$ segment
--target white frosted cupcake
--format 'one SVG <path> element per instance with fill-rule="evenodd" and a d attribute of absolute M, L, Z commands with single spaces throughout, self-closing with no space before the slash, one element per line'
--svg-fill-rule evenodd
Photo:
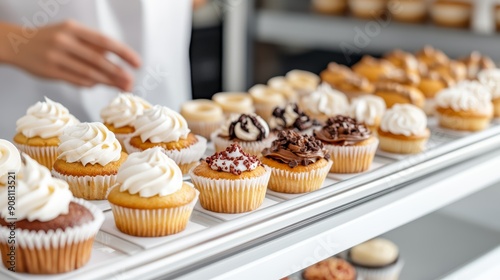
<path fill-rule="evenodd" d="M 57 158 L 57 147 L 60 142 L 58 137 L 61 135 L 64 129 L 79 122 L 64 106 L 45 97 L 45 102 L 38 102 L 27 110 L 27 114 L 16 121 L 16 129 L 17 133 L 13 139 L 14 143 L 20 151 L 25 153 L 43 165 L 50 169 Z"/>
<path fill-rule="evenodd" d="M 324 123 L 328 118 L 338 115 L 345 115 L 349 107 L 349 103 L 346 95 L 339 91 L 334 89 L 326 83 L 322 83 L 313 93 L 307 96 L 302 97 L 300 104 L 300 108 L 307 114 L 312 118 Z"/>
<path fill-rule="evenodd" d="M 388 152 L 402 154 L 411 154 L 418 153 L 424 150 L 427 142 L 430 136 L 430 131 L 427 127 L 427 118 L 425 113 L 422 109 L 410 104 L 396 104 L 384 114 L 378 132 L 378 137 L 380 141 L 380 149 Z"/>
<path fill-rule="evenodd" d="M 117 183 L 110 191 L 107 197 L 111 205 L 116 225 L 119 230 L 130 235 L 145 237 L 155 237 L 175 234 L 185 229 L 198 198 L 198 193 L 189 182 L 183 182 L 183 176 L 181 171 L 174 161 L 164 154 L 161 148 L 156 147 L 144 151 L 131 154 L 119 169 Z"/>
<path fill-rule="evenodd" d="M 494 68 L 496 69 L 490 69 L 482 70 L 478 75 L 478 80 L 484 85 L 489 88 L 489 90 L 492 96 L 492 101 L 494 109 L 494 117 L 500 117 L 500 69 Z"/>
<path fill-rule="evenodd" d="M 270 118 L 275 107 L 282 106 L 286 104 L 286 99 L 281 92 L 273 89 L 265 85 L 258 84 L 249 89 L 249 93 L 252 98 L 255 109 L 256 114 L 262 117 L 264 120 L 269 121 Z"/>
<path fill-rule="evenodd" d="M 4 187 L 8 185 L 12 185 L 13 180 L 9 180 L 9 172 L 13 172 L 13 175 L 17 174 L 21 165 L 21 160 L 20 155 L 17 149 L 13 144 L 6 140 L 0 138 L 0 187 Z"/>
<path fill-rule="evenodd" d="M 186 121 L 180 114 L 166 107 L 157 105 L 147 111 L 137 119 L 134 125 L 135 131 L 131 138 L 124 144 L 128 153 L 138 152 L 155 147 L 161 147 L 166 155 L 175 161 L 185 175 L 191 168 L 197 165 L 204 154 L 207 142 L 205 138 L 194 134 L 190 130 Z"/>
<path fill-rule="evenodd" d="M 92 204 L 80 199 L 75 199 L 70 191 L 66 182 L 52 177 L 49 170 L 24 154 L 24 162 L 17 177 L 15 216 L 9 208 L 7 197 L 11 195 L 11 190 L 6 188 L 0 189 L 0 195 L 5 198 L 0 201 L 1 216 L 0 223 L 0 247 L 3 263 L 6 268 L 12 267 L 9 256 L 12 246 L 15 245 L 15 272 L 19 273 L 42 274 L 52 274 L 68 272 L 79 268 L 87 263 L 90 258 L 94 238 L 103 222 L 104 216 L 100 210 Z M 11 242 L 13 234 L 9 225 L 12 221 L 11 218 L 15 218 L 15 244 Z"/>
<path fill-rule="evenodd" d="M 112 132 L 113 132 L 120 143 L 123 146 L 125 138 L 129 137 L 135 130 L 133 125 L 137 117 L 143 114 L 145 110 L 150 109 L 152 105 L 143 99 L 130 93 L 122 93 L 113 99 L 109 105 L 102 109 L 100 114 L 104 124 Z"/>
<path fill-rule="evenodd" d="M 59 156 L 55 163 L 52 172 L 53 176 L 65 180 L 69 185 L 70 189 L 75 197 L 91 200 L 104 200 L 109 187 L 115 184 L 116 180 L 116 175 L 120 166 L 127 157 L 115 135 L 110 131 L 101 123 L 83 123 L 66 128 L 60 137 L 61 143 L 58 148 Z"/>
<path fill-rule="evenodd" d="M 185 119 L 190 129 L 193 133 L 201 136 L 206 138 L 210 138 L 210 135 L 216 130 L 217 130 L 224 121 L 224 114 L 222 109 L 219 105 L 214 102 L 210 100 L 204 99 L 199 99 L 195 100 L 188 101 L 182 104 L 180 113 Z"/>
<path fill-rule="evenodd" d="M 385 101 L 381 98 L 377 96 L 371 95 L 364 95 L 366 96 L 361 96 L 352 100 L 349 110 L 348 115 L 353 118 L 355 118 L 357 122 L 365 124 L 368 129 L 374 133 L 376 133 L 380 124 L 382 117 L 386 110 Z"/>

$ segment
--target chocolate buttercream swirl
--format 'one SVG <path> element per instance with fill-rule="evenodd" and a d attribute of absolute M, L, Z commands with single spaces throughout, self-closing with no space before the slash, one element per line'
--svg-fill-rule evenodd
<path fill-rule="evenodd" d="M 329 153 L 325 150 L 322 142 L 316 139 L 312 136 L 304 135 L 292 130 L 286 130 L 278 132 L 278 139 L 273 142 L 270 148 L 267 148 L 262 151 L 263 156 L 288 165 L 293 168 L 299 165 L 307 166 L 316 162 L 324 158 L 328 160 L 330 157 Z"/>
<path fill-rule="evenodd" d="M 372 133 L 363 123 L 358 123 L 354 118 L 339 115 L 339 116 L 329 118 L 327 121 L 325 126 L 320 130 L 314 132 L 314 136 L 318 139 L 325 143 L 335 145 L 342 146 L 346 146 L 353 145 L 359 142 L 366 140 L 371 137 Z"/>
<path fill-rule="evenodd" d="M 299 131 L 303 131 L 320 124 L 317 121 L 312 119 L 305 113 L 299 108 L 297 104 L 293 103 L 294 104 L 289 104 L 284 107 L 276 107 L 273 111 L 272 115 L 273 117 L 272 124 L 274 124 L 273 129 L 277 130 L 281 130 L 287 128 L 293 128 Z"/>
<path fill-rule="evenodd" d="M 234 121 L 229 125 L 228 131 L 230 140 L 237 139 L 248 141 L 260 141 L 268 137 L 269 133 L 269 128 L 266 122 L 261 118 L 255 115 L 246 114 L 242 114 Z"/>

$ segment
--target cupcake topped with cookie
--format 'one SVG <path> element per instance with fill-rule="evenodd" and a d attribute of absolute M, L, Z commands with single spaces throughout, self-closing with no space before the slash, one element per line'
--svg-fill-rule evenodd
<path fill-rule="evenodd" d="M 350 99 L 354 98 L 358 96 L 363 95 L 372 94 L 374 90 L 373 84 L 366 78 L 355 73 L 347 66 L 338 64 L 334 62 L 329 62 L 327 69 L 323 70 L 320 75 L 323 81 L 329 84 L 334 88 L 344 93 Z"/>
<path fill-rule="evenodd" d="M 301 110 L 298 105 L 293 103 L 289 103 L 284 107 L 278 107 L 274 109 L 272 117 L 269 123 L 270 128 L 275 132 L 286 129 L 291 129 L 296 131 L 300 133 L 312 134 L 313 129 L 321 125 L 315 120 Z"/>
<path fill-rule="evenodd" d="M 215 103 L 221 107 L 226 116 L 230 116 L 232 114 L 247 114 L 254 113 L 253 101 L 250 95 L 245 92 L 220 92 L 213 95 L 212 99 Z"/>
<path fill-rule="evenodd" d="M 383 98 L 386 104 L 387 108 L 390 108 L 396 104 L 411 104 L 416 106 L 420 108 L 423 108 L 425 104 L 425 97 L 421 91 L 417 87 L 413 86 L 400 84 L 392 82 L 380 82 L 376 84 L 376 88 L 375 95 Z"/>
<path fill-rule="evenodd" d="M 77 124 L 79 121 L 61 104 L 53 101 L 46 97 L 44 102 L 38 102 L 28 109 L 26 115 L 17 120 L 16 125 L 17 133 L 13 139 L 14 143 L 20 151 L 25 153 L 43 165 L 50 169 L 57 158 L 57 147 L 60 143 L 59 137 L 67 127 Z"/>
<path fill-rule="evenodd" d="M 383 59 L 377 59 L 373 57 L 369 56 L 364 56 L 359 62 L 352 66 L 352 70 L 356 73 L 366 78 L 373 83 L 378 81 L 380 77 L 394 70 L 395 66 L 387 60 Z"/>
<path fill-rule="evenodd" d="M 300 106 L 305 112 L 307 114 L 313 118 L 321 122 L 324 122 L 330 117 L 338 115 L 342 115 L 346 113 L 349 106 L 349 102 L 346 96 L 341 92 L 332 88 L 331 86 L 326 83 L 322 83 L 313 93 L 308 96 L 302 98 Z"/>
<path fill-rule="evenodd" d="M 21 166 L 21 160 L 20 155 L 17 149 L 13 144 L 6 140 L 0 138 L 0 187 L 4 187 L 12 184 L 9 184 L 8 173 L 11 172 L 17 173 Z"/>
<path fill-rule="evenodd" d="M 296 91 L 299 96 L 299 98 L 305 95 L 309 95 L 311 93 L 316 89 L 320 82 L 320 77 L 317 75 L 311 72 L 303 70 L 299 70 L 295 69 L 297 70 L 292 70 L 286 73 L 285 77 L 289 85 Z"/>
<path fill-rule="evenodd" d="M 281 91 L 272 88 L 262 84 L 257 84 L 250 88 L 248 91 L 253 100 L 254 105 L 256 114 L 257 114 L 265 120 L 268 121 L 272 115 L 274 108 L 285 105 L 287 101 L 286 97 L 283 95 Z"/>

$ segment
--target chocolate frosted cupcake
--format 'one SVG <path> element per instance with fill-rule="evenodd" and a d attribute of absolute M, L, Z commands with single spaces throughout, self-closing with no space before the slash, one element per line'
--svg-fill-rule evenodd
<path fill-rule="evenodd" d="M 287 129 L 292 129 L 298 132 L 307 134 L 312 135 L 313 130 L 315 127 L 319 127 L 319 123 L 315 120 L 314 120 L 300 109 L 298 105 L 293 103 L 289 103 L 284 107 L 278 107 L 274 109 L 271 119 L 269 124 L 271 129 L 276 132 Z"/>
<path fill-rule="evenodd" d="M 330 172 L 337 173 L 356 173 L 368 170 L 373 160 L 379 141 L 365 125 L 352 118 L 343 116 L 338 116 L 329 119 L 323 128 L 314 132 L 314 136 L 319 140 L 325 144 L 325 148 L 329 153 L 334 163 L 331 168 Z"/>
<path fill-rule="evenodd" d="M 273 139 L 270 135 L 270 129 L 267 123 L 259 116 L 255 114 L 243 114 L 239 115 L 234 115 L 218 130 L 212 134 L 211 138 L 217 152 L 224 151 L 229 146 L 234 143 L 238 143 L 242 147 L 244 151 L 253 155 L 260 155 L 261 150 L 270 145 Z"/>
<path fill-rule="evenodd" d="M 333 162 L 329 160 L 329 153 L 325 150 L 321 141 L 317 140 L 312 136 L 302 135 L 292 130 L 286 130 L 278 132 L 278 138 L 272 144 L 270 148 L 267 148 L 262 151 L 262 163 L 270 167 L 272 171 L 271 178 L 268 187 L 271 190 L 284 193 L 301 193 L 310 192 L 319 189 L 322 185 L 331 167 Z"/>

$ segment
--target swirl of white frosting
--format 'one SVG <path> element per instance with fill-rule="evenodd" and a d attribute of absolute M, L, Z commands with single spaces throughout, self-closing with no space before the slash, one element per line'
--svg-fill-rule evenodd
<path fill-rule="evenodd" d="M 368 125 L 376 125 L 377 118 L 381 119 L 386 109 L 386 105 L 383 99 L 377 96 L 371 95 L 364 95 L 357 98 L 353 99 L 349 110 L 349 116 L 356 119 L 359 123 L 360 122 L 364 123 Z"/>
<path fill-rule="evenodd" d="M 244 116 L 241 120 L 235 120 L 234 129 L 234 133 L 236 137 L 241 140 L 248 141 L 256 141 L 260 136 L 263 139 L 268 137 L 270 130 L 268 124 L 259 116 L 255 114 L 249 114 Z M 263 134 L 260 129 L 253 122 L 252 118 L 253 116 L 259 125 L 265 130 Z"/>
<path fill-rule="evenodd" d="M 427 119 L 426 115 L 423 110 L 413 105 L 409 104 L 395 104 L 391 109 L 387 110 L 382 119 L 380 128 L 382 131 L 389 132 L 396 135 L 402 135 L 406 136 L 417 135 L 421 135 L 425 133 L 427 128 Z"/>
<path fill-rule="evenodd" d="M 226 137 L 229 137 L 229 128 L 232 123 L 233 122 L 238 119 L 240 115 L 236 114 L 230 114 L 228 118 L 221 126 L 218 131 L 218 135 Z"/>
<path fill-rule="evenodd" d="M 235 173 L 240 173 L 242 172 L 255 170 L 260 164 L 260 161 L 255 157 L 253 157 L 243 152 L 241 146 L 234 144 L 229 147 L 223 152 L 219 152 L 208 158 L 209 165 L 212 170 Z"/>
<path fill-rule="evenodd" d="M 182 188 L 183 182 L 183 176 L 181 171 L 177 164 L 164 153 L 161 148 L 156 147 L 143 151 L 130 154 L 125 162 L 121 166 L 118 172 L 117 181 L 120 185 L 120 191 L 129 193 L 133 195 L 137 193 L 141 197 L 165 196 L 176 192 Z"/>
<path fill-rule="evenodd" d="M 296 111 L 295 113 L 295 107 L 296 105 L 292 103 L 288 103 L 284 108 L 284 114 L 283 114 L 285 121 L 283 125 L 283 120 L 280 118 L 272 117 L 269 122 L 269 126 L 273 129 L 275 129 L 281 127 L 291 127 L 293 126 L 295 122 L 300 116 Z"/>
<path fill-rule="evenodd" d="M 60 137 L 61 143 L 57 150 L 59 154 L 58 159 L 62 159 L 69 163 L 80 162 L 84 165 L 90 164 L 92 165 L 99 164 L 103 166 L 120 159 L 122 149 L 120 144 L 113 133 L 106 128 L 102 123 L 95 122 L 93 123 L 82 123 L 66 128 Z"/>
<path fill-rule="evenodd" d="M 487 114 L 488 115 L 493 112 L 493 106 L 491 100 L 491 96 L 488 90 L 484 87 L 475 86 L 462 84 L 461 86 L 457 86 L 440 91 L 436 97 L 436 103 L 438 107 L 445 108 L 450 108 L 455 111 L 470 111 Z"/>
<path fill-rule="evenodd" d="M 486 69 L 481 71 L 478 75 L 478 80 L 484 85 L 489 88 L 493 99 L 497 99 L 500 98 L 500 69 L 494 68 L 496 69 Z"/>
<path fill-rule="evenodd" d="M 17 120 L 16 125 L 17 127 L 16 131 L 28 137 L 32 137 L 51 138 L 60 136 L 66 127 L 79 123 L 79 122 L 74 116 L 69 113 L 68 109 L 61 104 L 53 101 L 46 97 L 45 98 L 45 102 L 39 102 L 28 108 L 26 115 Z"/>
<path fill-rule="evenodd" d="M 18 172 L 21 166 L 21 160 L 19 152 L 13 144 L 6 140 L 0 138 L 0 186 L 6 186 L 7 184 L 8 172 Z"/>
<path fill-rule="evenodd" d="M 138 117 L 134 125 L 136 130 L 133 136 L 139 136 L 144 143 L 148 140 L 152 143 L 165 143 L 177 141 L 180 139 L 186 139 L 190 132 L 186 120 L 178 113 L 166 107 L 157 105 L 150 109 L 145 111 L 143 115 Z"/>
<path fill-rule="evenodd" d="M 302 98 L 302 106 L 304 106 L 304 110 L 316 115 L 322 114 L 327 116 L 344 115 L 346 114 L 349 107 L 349 103 L 347 97 L 341 92 L 334 89 L 328 84 L 323 82 L 318 87 L 313 93 L 307 96 Z"/>
<path fill-rule="evenodd" d="M 23 154 L 25 162 L 20 169 L 16 189 L 16 206 L 15 213 L 17 220 L 21 220 L 26 219 L 31 222 L 37 220 L 43 222 L 49 221 L 63 214 L 67 214 L 69 210 L 69 205 L 73 197 L 68 185 L 65 181 L 51 177 L 50 171 L 45 167 L 39 164 L 28 156 Z M 6 188 L 1 191 L 1 194 L 5 199 L 0 200 L 0 209 L 2 218 L 9 216 L 7 195 L 8 195 Z"/>
<path fill-rule="evenodd" d="M 116 128 L 120 128 L 126 126 L 133 126 L 134 123 L 137 117 L 143 114 L 145 110 L 149 109 L 153 106 L 145 100 L 137 96 L 130 93 L 122 93 L 117 96 L 109 105 L 101 110 L 101 117 L 103 121 L 108 124 L 112 124 Z"/>

